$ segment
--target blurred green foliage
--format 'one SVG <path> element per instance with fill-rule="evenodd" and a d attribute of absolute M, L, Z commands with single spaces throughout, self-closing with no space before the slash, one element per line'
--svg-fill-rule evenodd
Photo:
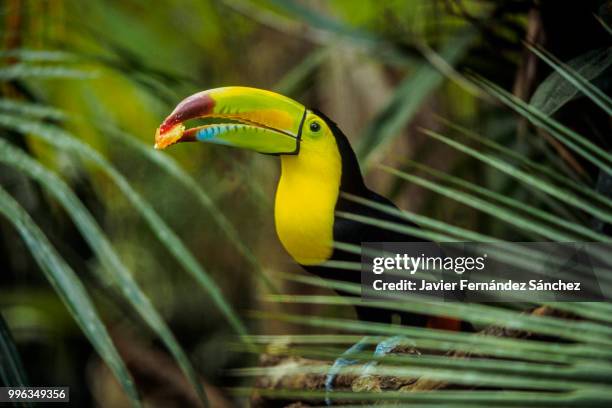
<path fill-rule="evenodd" d="M 276 241 L 271 206 L 279 166 L 274 158 L 213 146 L 181 145 L 168 154 L 151 151 L 156 127 L 180 99 L 197 91 L 224 85 L 245 85 L 277 90 L 321 110 L 337 121 L 361 156 L 370 186 L 422 220 L 425 230 L 444 230 L 457 239 L 468 230 L 483 236 L 516 241 L 556 239 L 560 231 L 571 238 L 609 240 L 610 195 L 610 100 L 610 37 L 606 30 L 608 2 L 592 1 L 573 6 L 558 6 L 527 0 L 505 1 L 225 1 L 7 0 L 1 4 L 0 127 L 3 157 L 0 178 L 2 205 L 9 217 L 22 214 L 21 232 L 47 236 L 36 241 L 54 254 L 38 264 L 8 220 L 0 222 L 0 312 L 9 325 L 31 384 L 72 386 L 79 406 L 115 403 L 105 392 L 109 377 L 93 355 L 92 347 L 70 317 L 86 318 L 83 308 L 65 309 L 39 269 L 50 268 L 74 276 L 65 293 L 96 306 L 93 321 L 103 323 L 116 345 L 89 331 L 92 342 L 129 391 L 131 380 L 121 367 L 125 362 L 134 377 L 141 372 L 134 347 L 151 351 L 148 358 L 164 367 L 175 364 L 156 355 L 165 345 L 195 385 L 198 375 L 214 386 L 245 385 L 249 380 L 227 376 L 225 369 L 255 364 L 254 354 L 236 352 L 226 346 L 235 333 L 281 334 L 310 332 L 308 316 L 352 317 L 350 310 L 324 297 L 296 303 L 281 297 L 260 298 L 271 293 L 329 294 L 328 290 L 278 278 L 280 272 L 299 272 Z M 304 320 L 253 318 L 248 311 L 260 309 L 305 315 Z M 467 309 L 460 317 L 513 318 L 505 311 Z M 557 42 L 567 36 L 562 27 L 570 16 L 582 37 Z M 454 201 L 456 193 L 429 187 L 427 180 L 474 195 Z M 535 91 L 534 107 L 555 106 L 542 117 L 524 104 Z M 544 62 L 523 45 L 525 39 L 543 46 Z M 145 396 L 159 398 L 142 383 L 160 381 L 135 378 Z M 570 63 L 578 77 L 553 57 L 546 62 L 547 51 Z M 500 159 L 526 174 L 499 171 Z M 181 373 L 166 387 L 181 390 Z M 321 335 L 343 325 L 318 325 Z M 10 336 L 2 336 L 4 350 L 12 350 Z M 567 187 L 583 206 L 566 199 Z M 469 152 L 487 150 L 489 161 Z M 579 307 L 574 312 L 591 316 L 593 310 Z M 534 175 L 547 187 L 527 180 Z M 493 205 L 487 212 L 477 199 Z M 14 379 L 24 381 L 16 369 Z"/>

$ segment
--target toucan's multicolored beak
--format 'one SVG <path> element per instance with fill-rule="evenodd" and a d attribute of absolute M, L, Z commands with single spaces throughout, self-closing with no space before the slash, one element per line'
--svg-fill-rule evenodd
<path fill-rule="evenodd" d="M 155 138 L 155 149 L 163 149 L 178 142 L 200 141 L 244 148 L 270 154 L 296 154 L 299 150 L 301 130 L 306 113 L 306 108 L 298 102 L 276 93 L 255 88 L 241 87 L 223 87 L 197 93 L 183 100 L 158 128 Z M 186 128 L 185 122 L 195 119 L 204 119 L 207 124 Z"/>

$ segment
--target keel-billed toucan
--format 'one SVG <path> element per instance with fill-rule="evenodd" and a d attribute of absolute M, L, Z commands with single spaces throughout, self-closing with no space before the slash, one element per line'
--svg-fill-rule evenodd
<path fill-rule="evenodd" d="M 346 137 L 332 121 L 320 112 L 309 109 L 294 100 L 273 92 L 249 87 L 223 87 L 197 93 L 183 100 L 164 121 L 157 131 L 155 148 L 162 149 L 179 142 L 199 141 L 249 149 L 262 153 L 280 156 L 281 174 L 276 193 L 274 211 L 275 227 L 281 243 L 294 260 L 308 271 L 326 278 L 354 282 L 360 282 L 360 274 L 355 271 L 322 266 L 326 261 L 333 260 L 360 262 L 360 255 L 334 249 L 334 241 L 359 245 L 363 242 L 411 242 L 419 239 L 385 229 L 336 216 L 336 212 L 341 211 L 407 225 L 406 220 L 347 199 L 343 192 L 390 206 L 394 206 L 389 200 L 368 189 L 364 182 L 357 159 Z M 390 323 L 393 312 L 384 309 L 367 307 L 367 303 L 357 308 L 358 317 L 363 320 Z M 428 323 L 423 316 L 403 314 L 402 324 L 423 326 Z M 186 129 L 185 121 L 206 118 L 207 124 Z M 435 320 L 446 325 L 456 323 L 441 319 Z"/>

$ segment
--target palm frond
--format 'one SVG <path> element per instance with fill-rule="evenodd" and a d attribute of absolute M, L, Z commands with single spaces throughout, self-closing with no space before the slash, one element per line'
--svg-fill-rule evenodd
<path fill-rule="evenodd" d="M 2 314 L 0 314 L 0 379 L 5 386 L 16 387 L 23 387 L 28 386 L 29 382 L 18 351 L 14 342 L 8 326 Z"/>
<path fill-rule="evenodd" d="M 531 99 L 531 105 L 548 115 L 552 115 L 566 103 L 573 99 L 580 91 L 608 113 L 612 115 L 612 102 L 608 96 L 590 82 L 598 77 L 612 65 L 612 48 L 591 51 L 570 61 L 565 64 L 541 47 L 527 44 L 529 49 L 554 69 L 555 73 L 550 75 L 538 88 Z"/>
<path fill-rule="evenodd" d="M 90 70 L 78 69 L 78 68 L 59 66 L 47 66 L 31 65 L 23 63 L 20 63 L 0 68 L 0 80 L 5 81 L 20 79 L 34 78 L 39 79 L 72 79 L 79 80 L 95 78 L 96 73 Z"/>
<path fill-rule="evenodd" d="M 134 280 L 129 270 L 121 260 L 105 235 L 90 213 L 68 186 L 48 169 L 42 166 L 23 152 L 0 139 L 0 162 L 14 167 L 35 179 L 44 186 L 48 193 L 63 205 L 77 227 L 106 270 L 106 275 L 98 272 L 98 279 L 104 284 L 109 276 L 115 286 L 122 294 L 124 299 L 133 307 L 168 348 L 199 395 L 202 401 L 206 403 L 206 396 L 196 373 L 183 350 L 168 327 L 151 302 Z"/>
<path fill-rule="evenodd" d="M 168 250 L 177 260 L 196 280 L 209 294 L 211 298 L 227 319 L 236 332 L 241 335 L 247 334 L 246 327 L 223 295 L 217 284 L 206 272 L 193 255 L 186 247 L 182 241 L 170 228 L 150 205 L 133 188 L 124 176 L 105 158 L 95 150 L 61 129 L 50 125 L 29 121 L 16 116 L 0 114 L 0 126 L 28 135 L 40 138 L 55 147 L 73 152 L 96 164 L 99 168 L 105 172 L 148 223 L 159 240 L 163 242 Z"/>
<path fill-rule="evenodd" d="M 481 153 L 466 145 L 459 143 L 444 136 L 436 132 L 425 130 L 424 132 L 431 137 L 444 143 L 485 163 L 493 168 L 503 172 L 520 181 L 540 190 L 561 201 L 563 201 L 592 215 L 608 222 L 612 221 L 612 215 L 606 211 L 577 196 L 569 190 L 554 185 L 515 167 L 504 161 L 487 154 Z"/>
<path fill-rule="evenodd" d="M 362 163 L 367 168 L 374 154 L 382 149 L 401 133 L 402 128 L 411 120 L 418 111 L 427 97 L 444 82 L 446 76 L 428 62 L 424 61 L 417 68 L 413 74 L 400 83 L 387 105 L 381 109 L 376 118 L 370 122 L 360 137 L 356 152 Z M 455 63 L 466 53 L 475 37 L 472 32 L 464 32 L 456 35 L 444 45 L 440 53 L 441 57 L 449 64 Z"/>
<path fill-rule="evenodd" d="M 612 174 L 610 164 L 612 161 L 612 155 L 574 131 L 563 125 L 559 122 L 547 116 L 537 109 L 514 96 L 497 85 L 483 78 L 477 77 L 471 77 L 475 82 L 496 97 L 505 104 L 523 116 L 535 125 L 547 131 L 554 137 L 584 158 L 607 173 Z"/>
<path fill-rule="evenodd" d="M 28 247 L 32 255 L 59 296 L 100 356 L 106 363 L 120 383 L 122 387 L 134 406 L 141 406 L 138 393 L 131 376 L 118 353 L 87 292 L 77 275 L 67 263 L 62 259 L 27 213 L 4 189 L 0 187 L 0 211 L 15 227 Z"/>
<path fill-rule="evenodd" d="M 536 218 L 570 231 L 576 234 L 572 239 L 576 240 L 583 239 L 589 239 L 598 242 L 612 242 L 612 238 L 596 232 L 585 226 L 549 212 L 540 209 L 534 206 L 483 187 L 479 185 L 457 177 L 453 176 L 416 162 L 409 163 L 416 168 L 445 182 L 472 192 L 480 196 L 486 201 L 490 203 L 500 203 L 508 207 L 508 211 L 504 211 L 500 206 L 494 207 L 513 218 L 528 220 L 518 215 L 522 212 L 527 214 Z M 545 224 L 537 223 L 533 225 L 538 229 L 539 234 L 548 229 Z M 556 234 L 558 231 L 553 230 L 548 233 Z M 502 214 L 491 214 L 498 217 Z M 482 207 L 475 208 L 482 210 Z"/>

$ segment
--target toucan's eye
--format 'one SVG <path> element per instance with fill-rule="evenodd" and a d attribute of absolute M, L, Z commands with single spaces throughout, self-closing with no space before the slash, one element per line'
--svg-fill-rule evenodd
<path fill-rule="evenodd" d="M 309 126 L 311 131 L 314 132 L 318 132 L 321 128 L 320 124 L 318 122 L 314 121 L 315 122 L 311 122 Z"/>

